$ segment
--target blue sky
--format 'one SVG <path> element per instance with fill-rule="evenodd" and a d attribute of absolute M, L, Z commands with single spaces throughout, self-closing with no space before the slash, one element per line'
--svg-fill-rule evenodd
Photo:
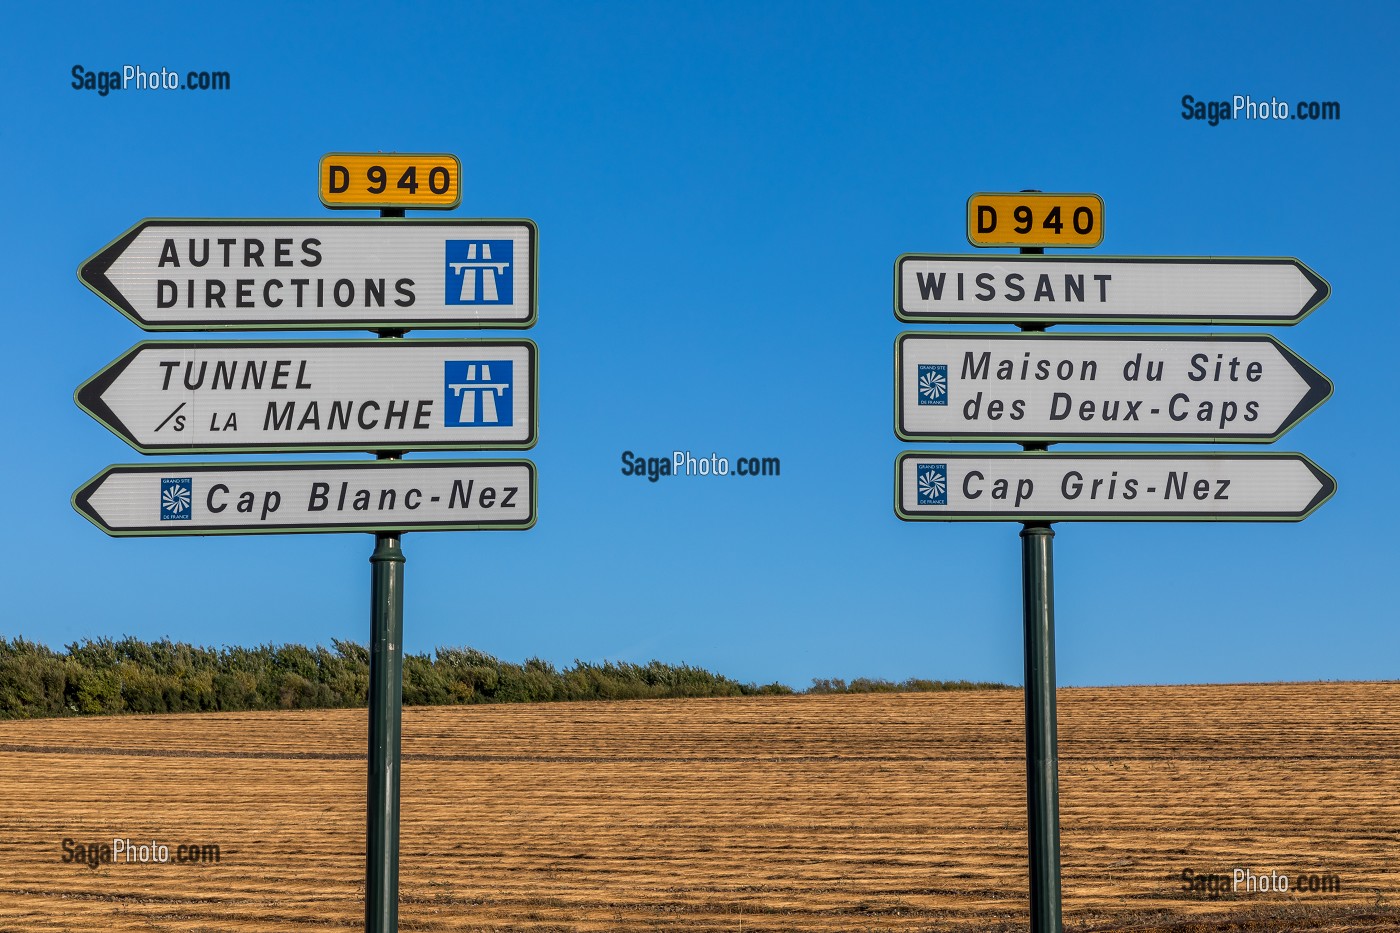
<path fill-rule="evenodd" d="M 540 347 L 539 522 L 530 532 L 409 534 L 405 646 L 470 645 L 505 658 L 690 661 L 747 680 L 805 685 L 813 676 L 1021 680 L 1019 525 L 902 523 L 892 515 L 893 459 L 906 448 L 892 431 L 893 261 L 902 252 L 967 253 L 963 208 L 973 191 L 1093 191 L 1106 201 L 1104 255 L 1298 256 L 1332 284 L 1332 299 L 1296 327 L 1269 330 L 1336 383 L 1334 397 L 1271 448 L 1305 452 L 1339 480 L 1337 496 L 1300 524 L 1058 524 L 1055 544 L 1059 683 L 1068 685 L 1395 677 L 1400 617 L 1389 591 L 1400 553 L 1387 516 L 1394 498 L 1395 219 L 1398 215 L 1393 9 L 1275 4 L 1144 5 L 749 3 L 535 3 L 74 6 L 15 14 L 3 68 L 10 216 L 3 235 L 10 335 L 0 373 L 8 438 L 3 555 L 12 572 L 0 632 L 53 644 L 123 634 L 215 644 L 368 640 L 369 535 L 109 539 L 70 508 L 71 492 L 106 465 L 147 460 L 76 408 L 73 389 L 146 335 L 76 282 L 77 264 L 142 217 L 332 217 L 317 201 L 317 160 L 329 151 L 453 152 L 464 164 L 461 217 L 530 218 L 539 226 L 539 324 L 525 334 Z M 673 451 L 781 457 L 781 478 L 648 480 L 620 475 L 622 451 L 665 457 Z M 71 88 L 73 65 L 230 71 L 231 91 L 98 94 Z M 1182 119 L 1181 97 L 1339 101 L 1339 122 L 1202 122 Z"/>

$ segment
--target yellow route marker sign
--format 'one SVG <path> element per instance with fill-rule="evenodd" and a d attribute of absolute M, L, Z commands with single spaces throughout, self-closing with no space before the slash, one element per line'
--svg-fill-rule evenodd
<path fill-rule="evenodd" d="M 1104 202 L 1097 194 L 1023 192 L 1019 193 L 976 193 L 967 201 L 967 238 L 974 247 L 1096 247 L 1103 241 Z"/>
<path fill-rule="evenodd" d="M 460 162 L 456 156 L 448 154 L 351 153 L 328 153 L 320 161 L 319 195 L 324 207 L 340 209 L 380 209 L 389 208 L 452 209 L 460 203 Z"/>

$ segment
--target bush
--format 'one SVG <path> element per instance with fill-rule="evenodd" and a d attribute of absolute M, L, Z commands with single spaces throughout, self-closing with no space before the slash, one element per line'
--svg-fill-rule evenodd
<path fill-rule="evenodd" d="M 80 714 L 147 713 L 365 707 L 368 697 L 370 650 L 356 643 L 334 639 L 331 648 L 292 645 L 210 648 L 162 640 L 147 644 L 128 635 L 117 642 L 106 637 L 68 645 L 62 653 L 24 639 L 0 639 L 0 719 Z M 784 684 L 748 685 L 688 664 L 576 661 L 562 671 L 537 656 L 515 665 L 472 648 L 439 648 L 433 654 L 404 657 L 403 702 L 408 705 L 789 695 L 796 692 Z M 814 678 L 807 694 L 984 689 L 1005 686 L 997 684 L 910 679 L 900 683 L 863 677 L 851 681 Z"/>
<path fill-rule="evenodd" d="M 120 675 L 114 666 L 106 669 L 86 671 L 77 681 L 74 699 L 77 712 L 85 714 L 110 714 L 120 712 L 124 707 Z"/>
<path fill-rule="evenodd" d="M 962 690 L 1008 689 L 1008 685 L 994 682 L 971 682 L 966 680 L 942 681 L 911 678 L 898 683 L 882 679 L 857 678 L 849 683 L 839 678 L 813 678 L 811 687 L 805 692 L 812 694 L 831 694 L 936 692 Z"/>

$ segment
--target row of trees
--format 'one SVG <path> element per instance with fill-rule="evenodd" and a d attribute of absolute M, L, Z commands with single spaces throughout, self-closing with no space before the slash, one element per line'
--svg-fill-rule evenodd
<path fill-rule="evenodd" d="M 19 637 L 12 641 L 0 637 L 0 718 L 26 718 L 64 715 L 362 707 L 367 704 L 370 653 L 363 645 L 334 639 L 332 649 L 297 645 L 209 648 L 164 640 L 148 643 L 133 638 L 88 640 L 68 645 L 63 653 Z M 439 648 L 432 654 L 409 654 L 404 659 L 403 702 L 410 705 L 739 696 L 795 693 L 783 684 L 749 685 L 688 665 L 577 662 L 562 670 L 536 657 L 515 665 L 471 648 Z M 900 684 L 863 678 L 852 681 L 814 680 L 810 693 L 836 693 L 973 688 L 1002 685 L 912 680 Z"/>

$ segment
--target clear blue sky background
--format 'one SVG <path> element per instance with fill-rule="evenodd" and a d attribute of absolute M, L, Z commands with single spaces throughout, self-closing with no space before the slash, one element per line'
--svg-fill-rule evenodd
<path fill-rule="evenodd" d="M 539 525 L 529 532 L 408 535 L 406 648 L 468 644 L 505 658 L 690 661 L 747 680 L 804 684 L 817 675 L 1021 680 L 1019 525 L 903 524 L 892 515 L 893 458 L 904 448 L 892 432 L 892 263 L 904 251 L 965 252 L 964 200 L 976 190 L 1097 191 L 1108 205 L 1104 254 L 1298 256 L 1331 282 L 1334 297 L 1301 325 L 1273 332 L 1336 383 L 1335 397 L 1273 447 L 1307 453 L 1339 479 L 1338 496 L 1301 525 L 1060 524 L 1055 542 L 1059 681 L 1065 685 L 1395 677 L 1400 656 L 1396 532 L 1397 167 L 1395 9 L 1284 4 L 1094 5 L 879 3 L 523 3 L 502 4 L 76 5 L 12 12 L 4 43 L 5 279 L 3 555 L 8 577 L 0 633 L 58 645 L 87 637 L 132 635 L 218 645 L 368 639 L 368 535 L 109 539 L 69 508 L 72 490 L 107 464 L 144 460 L 73 405 L 76 386 L 145 335 L 75 281 L 77 264 L 141 217 L 319 217 L 316 164 L 325 151 L 449 151 L 461 156 L 466 179 L 460 217 L 531 217 L 540 229 L 541 400 Z M 675 449 L 782 457 L 781 478 L 647 481 L 620 475 L 623 449 L 663 457 Z M 70 88 L 72 65 L 231 71 L 231 92 L 86 93 Z M 1235 94 L 1341 103 L 1341 121 L 1219 124 L 1182 120 L 1180 98 L 1227 99 Z"/>

